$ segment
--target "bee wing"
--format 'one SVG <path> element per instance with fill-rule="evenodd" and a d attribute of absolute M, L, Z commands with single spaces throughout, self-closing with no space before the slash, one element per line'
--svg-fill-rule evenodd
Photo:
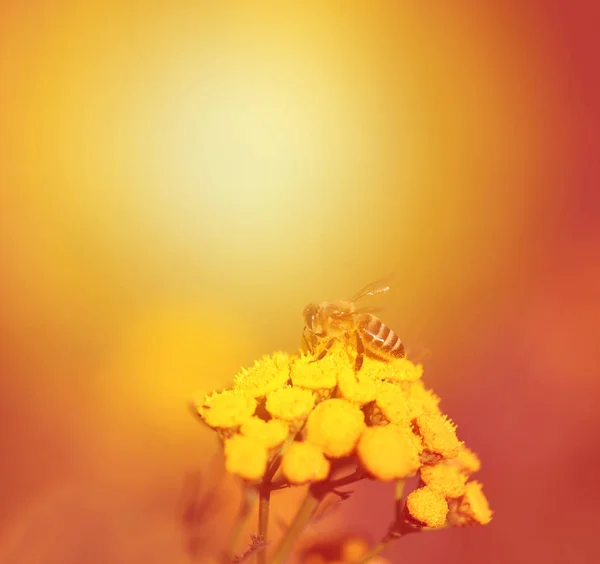
<path fill-rule="evenodd" d="M 367 285 L 350 298 L 350 302 L 356 302 L 366 297 L 388 292 L 391 288 L 391 281 L 397 277 L 394 275 L 390 275 L 385 278 L 378 280 Z"/>
<path fill-rule="evenodd" d="M 383 307 L 363 306 L 359 307 L 357 307 L 352 313 L 352 315 L 357 314 L 367 313 L 370 314 L 377 314 L 381 313 L 384 309 Z"/>

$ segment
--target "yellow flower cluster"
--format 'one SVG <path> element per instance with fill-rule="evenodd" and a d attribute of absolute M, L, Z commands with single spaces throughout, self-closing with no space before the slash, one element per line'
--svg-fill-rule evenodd
<path fill-rule="evenodd" d="M 207 425 L 217 431 L 223 440 L 227 471 L 250 481 L 260 481 L 274 457 L 282 454 L 281 472 L 289 483 L 296 484 L 325 481 L 330 477 L 331 462 L 337 459 L 351 457 L 372 478 L 382 481 L 398 480 L 420 474 L 420 487 L 406 498 L 406 517 L 415 525 L 435 528 L 450 525 L 462 526 L 490 522 L 492 514 L 478 482 L 468 482 L 468 478 L 480 468 L 479 460 L 457 437 L 456 426 L 439 408 L 440 399 L 422 383 L 422 367 L 402 358 L 386 362 L 366 357 L 360 371 L 355 374 L 353 356 L 340 344 L 332 348 L 325 357 L 317 361 L 308 354 L 292 355 L 280 352 L 262 358 L 236 375 L 232 388 L 206 395 L 197 405 L 199 415 Z"/>
<path fill-rule="evenodd" d="M 408 521 L 419 526 L 438 528 L 446 526 L 455 526 L 484 525 L 490 522 L 493 514 L 483 493 L 481 484 L 476 481 L 468 481 L 472 474 L 480 469 L 481 464 L 477 456 L 462 444 L 459 451 L 454 457 L 441 460 L 432 464 L 424 464 L 420 470 L 420 487 L 409 494 L 406 501 L 406 514 Z"/>

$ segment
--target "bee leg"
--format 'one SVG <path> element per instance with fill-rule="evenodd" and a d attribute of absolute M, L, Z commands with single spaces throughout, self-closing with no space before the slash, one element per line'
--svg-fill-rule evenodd
<path fill-rule="evenodd" d="M 302 332 L 302 336 L 305 344 L 309 353 L 313 354 L 314 350 L 306 335 L 307 331 L 307 327 L 305 326 Z"/>
<path fill-rule="evenodd" d="M 311 361 L 309 362 L 315 362 L 320 360 L 325 357 L 328 352 L 331 348 L 337 339 L 338 338 L 334 337 L 328 342 L 318 356 L 318 357 Z"/>
<path fill-rule="evenodd" d="M 357 344 L 357 354 L 355 362 L 355 373 L 359 372 L 363 364 L 364 356 L 364 345 L 361 337 L 359 332 L 357 330 L 356 334 Z"/>

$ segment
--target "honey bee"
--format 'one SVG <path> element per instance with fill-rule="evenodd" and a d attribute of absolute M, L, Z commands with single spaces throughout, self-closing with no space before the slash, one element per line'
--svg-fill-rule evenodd
<path fill-rule="evenodd" d="M 388 283 L 379 281 L 367 285 L 348 300 L 342 300 L 330 302 L 310 303 L 304 308 L 303 317 L 305 324 L 303 335 L 309 349 L 313 351 L 316 345 L 325 342 L 324 346 L 314 361 L 324 358 L 336 341 L 350 343 L 355 340 L 356 351 L 355 372 L 359 371 L 363 364 L 365 354 L 384 361 L 405 357 L 405 349 L 404 345 L 396 333 L 373 314 L 371 308 L 357 307 L 357 302 L 363 298 L 389 291 L 390 287 Z"/>

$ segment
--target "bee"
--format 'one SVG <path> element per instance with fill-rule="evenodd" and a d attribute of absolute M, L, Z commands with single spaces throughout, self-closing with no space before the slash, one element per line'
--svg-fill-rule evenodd
<path fill-rule="evenodd" d="M 386 282 L 379 281 L 367 285 L 348 300 L 341 300 L 330 302 L 310 303 L 303 310 L 304 327 L 303 337 L 311 353 L 319 343 L 326 343 L 314 361 L 324 358 L 333 345 L 338 341 L 349 343 L 355 342 L 356 349 L 355 372 L 359 371 L 363 364 L 365 354 L 384 361 L 405 357 L 405 349 L 404 345 L 396 333 L 373 314 L 370 308 L 359 308 L 356 303 L 363 298 L 389 291 L 390 287 Z"/>

